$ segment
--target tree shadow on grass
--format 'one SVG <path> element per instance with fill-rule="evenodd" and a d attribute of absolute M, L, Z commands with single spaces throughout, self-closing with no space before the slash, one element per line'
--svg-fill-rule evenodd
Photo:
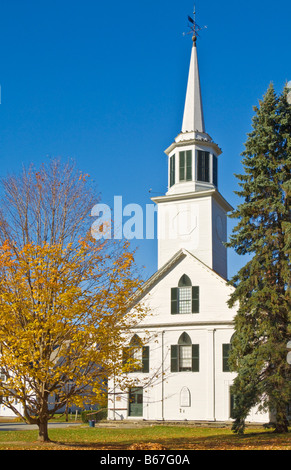
<path fill-rule="evenodd" d="M 291 443 L 290 434 L 275 434 L 271 431 L 265 431 L 263 432 L 247 432 L 243 435 L 229 434 L 220 434 L 208 436 L 199 436 L 171 437 L 170 435 L 159 438 L 153 436 L 146 438 L 144 435 L 139 441 L 138 436 L 125 438 L 118 442 L 111 441 L 103 442 L 90 441 L 90 439 L 80 442 L 56 440 L 52 440 L 47 443 L 41 443 L 37 441 L 31 442 L 12 442 L 2 443 L 1 448 L 12 449 L 41 450 L 93 450 L 98 451 L 109 450 L 122 452 L 123 451 L 137 451 L 141 450 L 158 451 L 173 451 L 184 450 L 188 451 L 203 450 L 284 450 L 291 450 Z"/>
<path fill-rule="evenodd" d="M 170 450 L 256 450 L 254 449 L 263 450 L 282 449 L 291 450 L 290 434 L 285 434 L 275 435 L 272 433 L 266 432 L 264 433 L 248 433 L 244 435 L 229 434 L 216 436 L 210 436 L 187 438 L 180 438 L 171 440 L 167 440 L 166 444 Z"/>
<path fill-rule="evenodd" d="M 61 449 L 92 450 L 117 450 L 121 451 L 130 450 L 198 450 L 291 450 L 291 445 L 290 434 L 280 434 L 276 435 L 271 432 L 266 432 L 262 433 L 248 433 L 244 435 L 231 435 L 227 434 L 223 435 L 215 436 L 172 438 L 155 439 L 154 441 L 139 441 L 132 439 L 117 443 L 115 442 L 108 442 L 104 443 L 100 442 L 73 443 L 63 442 L 52 442 L 52 446 L 56 446 Z"/>

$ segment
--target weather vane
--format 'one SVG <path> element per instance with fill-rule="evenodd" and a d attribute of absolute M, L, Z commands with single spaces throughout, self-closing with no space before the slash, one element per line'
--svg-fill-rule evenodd
<path fill-rule="evenodd" d="M 183 33 L 183 35 L 190 34 L 194 35 L 192 37 L 193 42 L 196 42 L 197 36 L 199 36 L 199 31 L 201 31 L 203 29 L 207 28 L 207 26 L 200 27 L 196 22 L 196 9 L 194 4 L 193 18 L 189 16 L 188 17 L 188 25 L 190 29 L 191 30 L 187 33 Z"/>

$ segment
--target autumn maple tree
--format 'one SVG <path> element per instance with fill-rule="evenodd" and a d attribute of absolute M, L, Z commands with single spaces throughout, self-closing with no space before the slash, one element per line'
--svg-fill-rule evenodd
<path fill-rule="evenodd" d="M 24 170 L 20 176 L 10 176 L 2 181 L 3 198 L 0 221 L 0 368 L 5 380 L 0 381 L 0 391 L 2 402 L 29 423 L 39 425 L 39 440 L 48 441 L 48 422 L 59 409 L 72 404 L 81 406 L 85 403 L 96 404 L 106 389 L 107 377 L 122 370 L 122 343 L 128 332 L 140 319 L 144 313 L 141 305 L 136 311 L 136 316 L 125 316 L 128 300 L 140 285 L 135 269 L 134 255 L 130 250 L 127 242 L 110 239 L 97 240 L 89 233 L 92 222 L 90 211 L 96 202 L 96 196 L 88 181 L 88 177 L 76 170 L 74 164 L 63 164 L 59 161 L 53 161 L 36 171 L 33 167 Z M 14 405 L 17 401 L 22 403 L 21 411 Z"/>

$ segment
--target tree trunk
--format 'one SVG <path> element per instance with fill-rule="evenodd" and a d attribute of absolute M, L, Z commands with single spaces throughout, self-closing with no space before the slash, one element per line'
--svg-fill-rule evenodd
<path fill-rule="evenodd" d="M 288 421 L 280 423 L 276 423 L 274 433 L 288 433 Z"/>
<path fill-rule="evenodd" d="M 46 419 L 38 424 L 39 430 L 38 440 L 41 442 L 50 442 L 50 440 L 48 436 L 48 422 Z"/>
<path fill-rule="evenodd" d="M 286 407 L 284 406 L 282 406 L 277 408 L 276 417 L 275 429 L 274 432 L 277 433 L 288 433 L 288 422 L 286 412 Z"/>

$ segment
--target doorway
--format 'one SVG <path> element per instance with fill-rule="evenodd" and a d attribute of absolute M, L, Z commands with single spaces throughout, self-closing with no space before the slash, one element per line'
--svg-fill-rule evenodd
<path fill-rule="evenodd" d="M 141 387 L 134 387 L 129 389 L 129 416 L 143 416 L 143 388 Z"/>

